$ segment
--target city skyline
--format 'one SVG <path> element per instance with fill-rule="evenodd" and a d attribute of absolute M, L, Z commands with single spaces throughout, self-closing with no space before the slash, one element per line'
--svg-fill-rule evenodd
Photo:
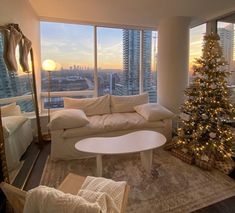
<path fill-rule="evenodd" d="M 93 26 L 85 25 L 56 23 L 52 22 L 41 22 L 41 43 L 42 61 L 48 59 L 54 60 L 57 64 L 58 69 L 62 68 L 67 69 L 74 65 L 84 67 L 94 67 L 94 51 Z M 123 49 L 122 33 L 123 29 L 102 27 L 97 27 L 97 51 L 98 67 L 101 69 L 116 69 L 123 70 L 123 62 L 122 57 L 123 53 Z M 194 58 L 201 56 L 202 46 L 202 39 L 206 29 L 205 24 L 196 27 L 191 29 L 190 38 L 190 45 L 189 70 L 192 65 Z M 157 54 L 157 39 L 152 37 L 152 43 L 155 44 L 156 50 L 155 54 Z M 155 71 L 153 63 L 151 66 L 151 71 Z M 157 38 L 157 31 L 153 31 Z M 151 57 L 154 57 L 153 52 Z"/>

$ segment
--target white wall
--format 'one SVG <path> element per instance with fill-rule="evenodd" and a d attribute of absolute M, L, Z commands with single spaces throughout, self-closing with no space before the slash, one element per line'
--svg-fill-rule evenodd
<path fill-rule="evenodd" d="M 166 19 L 160 21 L 158 35 L 158 87 L 158 102 L 168 108 L 175 113 L 179 113 L 179 106 L 183 103 L 184 99 L 184 91 L 187 86 L 188 80 L 188 72 L 189 68 L 188 64 L 189 58 L 189 28 L 190 18 L 186 17 L 174 17 Z"/>
<path fill-rule="evenodd" d="M 0 0 L 0 25 L 4 25 L 10 23 L 14 23 L 19 24 L 20 27 L 22 31 L 25 35 L 27 37 L 32 41 L 34 53 L 35 65 L 37 78 L 39 83 L 40 81 L 40 63 L 41 65 L 40 56 L 40 30 L 39 19 L 34 10 L 31 6 L 28 0 Z M 37 88 L 39 92 L 40 89 L 40 84 L 37 84 Z"/>

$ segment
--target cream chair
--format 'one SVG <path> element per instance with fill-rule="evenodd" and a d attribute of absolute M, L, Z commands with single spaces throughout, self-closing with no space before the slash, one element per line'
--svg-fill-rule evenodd
<path fill-rule="evenodd" d="M 33 140 L 32 128 L 31 127 L 31 122 L 28 118 L 24 116 L 21 111 L 20 106 L 16 105 L 16 103 L 13 103 L 8 105 L 1 107 L 1 116 L 3 129 L 5 148 L 6 159 L 9 173 L 10 171 L 17 169 L 20 165 L 20 159 L 21 157 L 28 147 Z"/>
<path fill-rule="evenodd" d="M 24 207 L 26 194 L 27 192 L 23 190 L 21 190 L 7 183 L 3 182 L 1 182 L 0 185 L 0 187 L 4 193 L 8 201 L 13 209 L 14 213 L 23 213 L 23 209 Z"/>
<path fill-rule="evenodd" d="M 4 182 L 0 183 L 0 187 L 4 193 L 6 197 L 13 209 L 15 213 L 23 213 L 24 205 L 27 192 L 23 190 L 21 190 L 11 185 Z M 65 179 L 63 181 L 58 188 L 61 191 L 65 193 L 69 193 L 76 196 L 86 178 L 75 174 L 69 173 Z M 121 212 L 119 213 L 125 213 L 125 211 L 128 199 L 128 194 L 130 189 L 130 185 L 126 185 L 124 194 L 122 199 Z"/>

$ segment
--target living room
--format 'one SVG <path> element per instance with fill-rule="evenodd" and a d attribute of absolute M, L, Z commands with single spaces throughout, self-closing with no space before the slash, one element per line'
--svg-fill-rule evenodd
<path fill-rule="evenodd" d="M 74 205 L 81 209 L 83 202 L 100 212 L 234 212 L 235 191 L 234 170 L 234 88 L 235 83 L 234 68 L 234 17 L 235 5 L 233 1 L 192 1 L 176 0 L 173 5 L 171 1 L 87 1 L 64 1 L 0 0 L 0 70 L 1 86 L 0 92 L 1 120 L 0 124 L 1 180 L 7 183 L 1 185 L 1 208 L 7 211 L 20 209 L 20 212 L 30 212 L 39 207 L 41 212 L 52 212 L 53 206 L 61 200 L 54 200 L 43 205 L 39 197 L 28 197 L 40 191 L 46 196 L 47 192 L 66 200 L 72 199 Z M 98 198 L 87 194 L 88 190 L 101 193 L 97 187 L 101 180 L 116 192 L 122 190 L 118 195 L 104 193 Z M 71 202 L 64 204 L 65 212 L 72 212 Z M 89 185 L 90 177 L 94 183 Z"/>

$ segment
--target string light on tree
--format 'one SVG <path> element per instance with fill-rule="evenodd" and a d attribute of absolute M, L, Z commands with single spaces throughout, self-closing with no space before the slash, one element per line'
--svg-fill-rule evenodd
<path fill-rule="evenodd" d="M 230 91 L 227 85 L 227 78 L 230 73 L 225 70 L 226 61 L 222 55 L 222 50 L 219 43 L 219 36 L 215 33 L 211 33 L 204 36 L 203 50 L 202 57 L 195 59 L 195 63 L 193 67 L 193 80 L 190 86 L 186 89 L 185 94 L 187 97 L 185 102 L 181 107 L 180 121 L 181 125 L 178 129 L 178 137 L 177 142 L 181 150 L 183 149 L 187 149 L 189 154 L 195 158 L 208 161 L 212 156 L 216 159 L 224 159 L 231 158 L 232 152 L 231 146 L 232 148 L 233 133 L 229 126 L 225 125 L 222 121 L 225 119 L 233 119 L 235 110 L 233 106 L 230 102 Z"/>

